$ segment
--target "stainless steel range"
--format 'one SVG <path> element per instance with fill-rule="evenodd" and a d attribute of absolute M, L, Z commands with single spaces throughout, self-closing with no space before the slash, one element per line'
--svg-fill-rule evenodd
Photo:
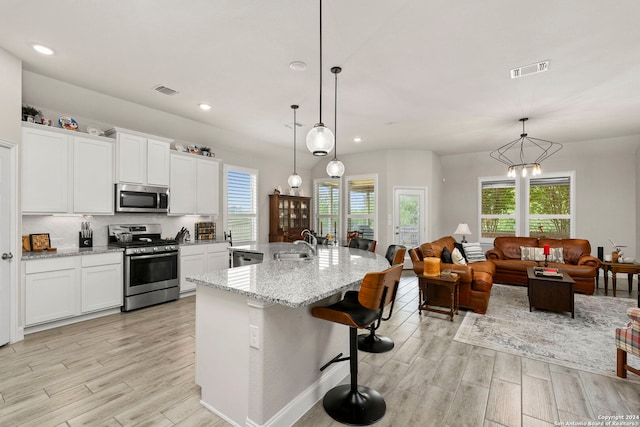
<path fill-rule="evenodd" d="M 124 303 L 121 311 L 128 311 L 178 299 L 179 293 L 178 248 L 177 241 L 161 239 L 161 224 L 127 224 L 125 225 L 108 225 L 109 245 L 125 248 L 124 255 Z"/>

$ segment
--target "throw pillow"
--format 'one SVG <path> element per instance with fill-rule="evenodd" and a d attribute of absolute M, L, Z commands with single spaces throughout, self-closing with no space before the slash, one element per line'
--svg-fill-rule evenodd
<path fill-rule="evenodd" d="M 452 255 L 450 250 L 446 247 L 444 247 L 441 256 L 441 261 L 444 263 L 451 264 L 453 263 L 452 259 Z"/>
<path fill-rule="evenodd" d="M 454 264 L 459 265 L 465 265 L 467 264 L 465 259 L 457 248 L 454 248 L 453 252 L 451 254 L 452 260 Z"/>
<path fill-rule="evenodd" d="M 539 247 L 525 247 L 521 246 L 521 260 L 532 261 L 545 261 L 544 253 L 544 249 Z"/>
<path fill-rule="evenodd" d="M 486 261 L 486 258 L 482 249 L 479 242 L 472 243 L 462 243 L 466 256 L 468 262 Z"/>
<path fill-rule="evenodd" d="M 455 242 L 454 245 L 455 248 L 457 248 L 465 259 L 466 262 L 467 258 L 467 257 L 463 247 L 462 243 Z"/>
<path fill-rule="evenodd" d="M 548 260 L 549 262 L 558 263 L 564 263 L 563 254 L 563 248 L 561 247 L 551 247 L 550 250 L 550 255 L 548 256 Z M 542 259 L 543 261 L 544 259 L 544 254 Z"/>

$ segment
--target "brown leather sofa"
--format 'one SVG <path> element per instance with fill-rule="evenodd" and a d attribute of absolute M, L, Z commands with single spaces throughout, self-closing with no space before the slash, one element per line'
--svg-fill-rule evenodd
<path fill-rule="evenodd" d="M 580 239 L 555 239 L 523 237 L 497 237 L 494 241 L 494 248 L 486 252 L 487 259 L 493 262 L 496 268 L 494 277 L 495 283 L 502 283 L 522 285 L 528 285 L 527 267 L 544 265 L 544 261 L 527 261 L 521 260 L 521 247 L 543 247 L 547 244 L 551 247 L 563 247 L 564 263 L 548 263 L 548 267 L 559 268 L 567 272 L 575 280 L 574 291 L 590 295 L 594 293 L 596 276 L 601 263 L 598 258 L 591 256 L 591 248 L 588 240 Z"/>
<path fill-rule="evenodd" d="M 459 306 L 470 309 L 477 313 L 484 314 L 486 313 L 491 290 L 493 283 L 493 275 L 495 272 L 495 267 L 493 263 L 488 261 L 482 261 L 463 266 L 454 264 L 442 263 L 440 269 L 450 269 L 460 275 Z M 409 253 L 413 263 L 413 268 L 416 275 L 422 275 L 424 271 L 424 265 L 423 261 L 424 257 L 441 257 L 442 251 L 445 246 L 452 252 L 454 248 L 455 240 L 452 236 L 447 236 L 430 243 L 425 243 L 416 248 L 412 248 Z"/>

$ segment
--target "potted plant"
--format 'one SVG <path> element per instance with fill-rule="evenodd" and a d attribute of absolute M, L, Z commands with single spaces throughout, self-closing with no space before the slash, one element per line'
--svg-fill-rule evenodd
<path fill-rule="evenodd" d="M 23 105 L 22 108 L 22 113 L 23 121 L 35 122 L 35 117 L 39 115 L 42 115 L 41 111 L 34 107 L 29 105 Z M 33 119 L 29 120 L 29 118 L 30 117 Z"/>

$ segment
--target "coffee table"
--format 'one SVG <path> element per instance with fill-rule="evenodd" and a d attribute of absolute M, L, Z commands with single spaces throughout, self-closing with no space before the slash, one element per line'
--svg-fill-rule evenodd
<path fill-rule="evenodd" d="M 455 276 L 446 277 L 436 276 L 426 276 L 422 275 L 418 276 L 419 290 L 419 314 L 422 315 L 422 310 L 450 315 L 450 321 L 453 321 L 454 315 L 458 313 L 459 301 L 459 288 L 460 276 L 456 274 Z M 448 307 L 449 311 L 435 308 L 432 306 Z"/>
<path fill-rule="evenodd" d="M 628 287 L 629 293 L 631 293 L 634 274 L 638 274 L 639 282 L 640 284 L 640 264 L 613 262 L 601 262 L 601 267 L 604 272 L 604 277 L 605 295 L 608 295 L 608 272 L 611 271 L 612 275 L 612 282 L 613 296 L 616 297 L 616 273 L 627 273 L 628 277 Z M 640 291 L 639 293 L 639 305 L 640 303 Z"/>
<path fill-rule="evenodd" d="M 574 281 L 566 272 L 559 270 L 562 274 L 562 278 L 536 276 L 534 272 L 534 267 L 527 267 L 528 281 L 528 294 L 530 309 L 537 308 L 560 312 L 571 312 L 571 317 L 574 318 Z"/>

